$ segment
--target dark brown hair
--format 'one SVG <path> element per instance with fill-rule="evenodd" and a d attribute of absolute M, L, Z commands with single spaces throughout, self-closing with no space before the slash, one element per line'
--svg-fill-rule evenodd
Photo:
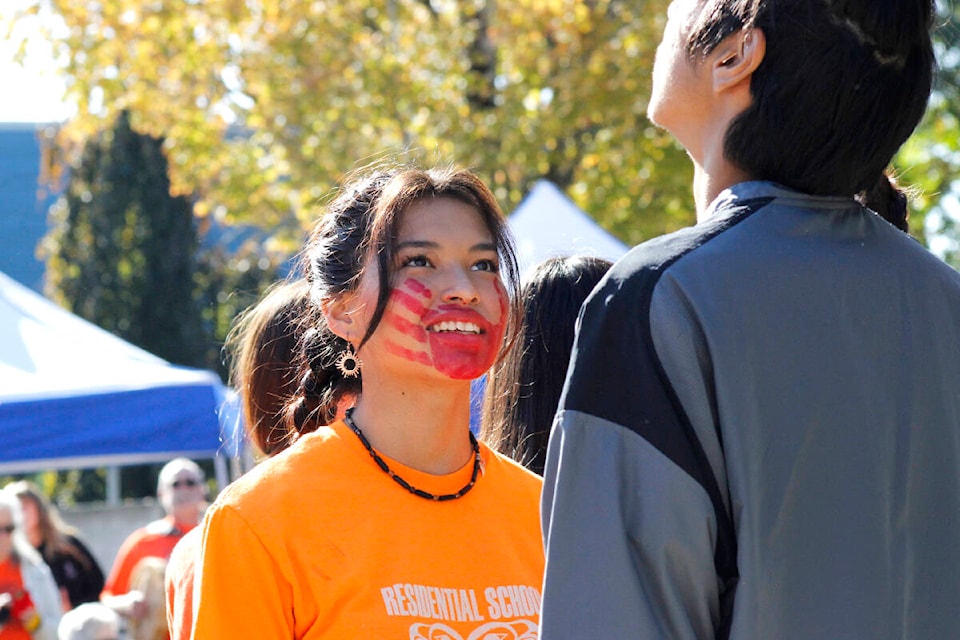
<path fill-rule="evenodd" d="M 852 197 L 876 186 L 894 154 L 913 131 L 923 115 L 932 86 L 935 62 L 930 31 L 935 10 L 932 0 L 703 0 L 698 16 L 687 35 L 686 48 L 691 59 L 702 59 L 727 37 L 745 28 L 759 28 L 766 37 L 765 57 L 751 78 L 752 104 L 734 119 L 725 135 L 724 156 L 755 179 L 770 180 L 806 193 Z"/>
<path fill-rule="evenodd" d="M 343 376 L 334 365 L 340 353 L 348 347 L 346 341 L 333 334 L 319 318 L 321 302 L 356 289 L 368 259 L 376 266 L 379 284 L 377 304 L 360 346 L 366 342 L 378 327 L 386 307 L 392 285 L 394 250 L 402 215 L 411 205 L 421 200 L 441 197 L 452 198 L 476 208 L 496 245 L 500 259 L 500 272 L 510 293 L 511 305 L 502 355 L 513 339 L 519 319 L 519 309 L 516 304 L 517 266 L 513 242 L 501 210 L 492 192 L 475 174 L 465 169 L 451 166 L 429 169 L 405 167 L 375 170 L 350 180 L 329 206 L 312 232 L 303 253 L 303 269 L 310 286 L 311 309 L 306 316 L 312 325 L 303 335 L 300 365 L 301 385 L 288 408 L 288 422 L 293 430 L 303 433 L 331 420 L 342 397 L 360 395 L 363 375 L 353 378 Z"/>
<path fill-rule="evenodd" d="M 514 346 L 492 371 L 486 386 L 481 436 L 492 448 L 514 459 L 542 476 L 549 433 L 564 383 L 574 338 L 576 320 L 583 302 L 611 266 L 611 261 L 593 257 L 575 256 L 550 258 L 538 265 L 522 286 L 520 297 L 524 315 L 519 337 Z"/>
<path fill-rule="evenodd" d="M 237 317 L 227 343 L 234 356 L 230 383 L 241 394 L 243 414 L 249 438 L 264 455 L 272 455 L 286 447 L 294 435 L 287 430 L 284 421 L 286 405 L 297 389 L 299 382 L 296 367 L 303 318 L 309 307 L 309 287 L 305 280 L 299 279 L 275 284 L 261 300 Z"/>
<path fill-rule="evenodd" d="M 60 516 L 58 510 L 36 484 L 27 480 L 19 480 L 8 485 L 4 489 L 21 500 L 29 501 L 35 507 L 37 514 L 37 524 L 43 546 L 43 557 L 46 562 L 51 562 L 57 555 L 67 555 L 73 558 L 86 568 L 90 568 L 90 560 L 75 547 L 69 536 L 79 536 L 78 530 L 64 522 Z"/>
<path fill-rule="evenodd" d="M 858 194 L 857 199 L 860 203 L 872 210 L 902 231 L 909 233 L 909 225 L 908 221 L 909 211 L 907 193 L 898 186 L 896 179 L 885 173 L 873 188 Z"/>

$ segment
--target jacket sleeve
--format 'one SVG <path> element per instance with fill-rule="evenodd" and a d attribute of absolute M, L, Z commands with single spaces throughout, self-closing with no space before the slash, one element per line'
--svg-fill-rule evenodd
<path fill-rule="evenodd" d="M 191 638 L 195 640 L 213 640 L 249 637 L 255 632 L 256 637 L 264 640 L 293 638 L 295 634 L 291 587 L 288 579 L 283 575 L 268 548 L 247 521 L 234 509 L 228 505 L 215 505 L 208 512 L 204 522 L 203 540 L 198 572 L 195 577 L 193 606 L 194 626 Z"/>
<path fill-rule="evenodd" d="M 73 536 L 69 536 L 69 540 L 76 548 L 79 554 L 83 556 L 84 562 L 80 564 L 80 573 L 76 590 L 76 603 L 97 601 L 105 585 L 105 578 L 99 563 L 82 540 Z"/>
<path fill-rule="evenodd" d="M 676 393 L 657 352 L 665 340 L 655 340 L 650 326 L 652 290 L 627 290 L 614 279 L 592 296 L 583 310 L 565 390 L 549 444 L 541 511 L 546 551 L 546 563 L 541 620 L 542 640 L 579 637 L 707 639 L 723 636 L 724 606 L 735 582 L 735 549 L 727 508 L 710 460 L 717 447 L 700 442 L 701 431 L 691 424 L 684 402 L 698 395 Z M 709 415 L 709 410 L 696 406 L 695 415 Z"/>
<path fill-rule="evenodd" d="M 61 598 L 58 588 L 50 571 L 45 563 L 38 564 L 24 564 L 23 576 L 24 587 L 29 594 L 41 619 L 41 625 L 33 634 L 34 640 L 56 640 L 62 611 Z"/>

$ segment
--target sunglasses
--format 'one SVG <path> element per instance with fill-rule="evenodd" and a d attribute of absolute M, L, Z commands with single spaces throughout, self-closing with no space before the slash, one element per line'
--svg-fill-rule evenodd
<path fill-rule="evenodd" d="M 0 532 L 8 534 L 8 535 L 13 533 L 16 529 L 15 525 L 11 524 L 7 525 L 4 525 L 0 526 Z"/>
<path fill-rule="evenodd" d="M 180 479 L 173 482 L 172 485 L 173 488 L 180 488 L 182 487 L 193 488 L 199 485 L 199 481 L 195 479 L 187 478 L 189 479 Z"/>

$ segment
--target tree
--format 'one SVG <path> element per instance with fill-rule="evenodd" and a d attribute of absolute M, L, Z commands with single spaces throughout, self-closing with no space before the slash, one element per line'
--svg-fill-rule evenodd
<path fill-rule="evenodd" d="M 194 300 L 194 265 L 198 241 L 191 204 L 184 196 L 171 197 L 162 141 L 131 130 L 129 114 L 121 112 L 112 127 L 87 141 L 79 163 L 70 170 L 65 192 L 50 210 L 52 227 L 42 245 L 47 257 L 47 294 L 63 307 L 142 348 L 174 362 L 187 365 L 203 364 L 205 355 L 200 312 Z M 38 481 L 50 495 L 67 504 L 105 498 L 106 470 L 98 469 L 52 471 L 23 476 Z M 149 478 L 154 466 L 137 465 L 123 470 L 125 496 L 140 497 L 154 495 Z"/>
<path fill-rule="evenodd" d="M 277 239 L 293 245 L 316 214 L 315 203 L 331 190 L 347 169 L 397 151 L 426 162 L 453 160 L 474 168 L 490 183 L 507 211 L 516 206 L 535 180 L 549 177 L 611 231 L 630 243 L 692 222 L 691 167 L 683 151 L 644 118 L 651 62 L 661 34 L 667 0 L 515 0 L 497 3 L 486 0 L 257 0 L 153 1 L 127 0 L 49 5 L 37 0 L 30 12 L 50 11 L 61 24 L 50 31 L 79 111 L 61 131 L 59 143 L 68 153 L 119 110 L 130 110 L 137 129 L 165 139 L 175 194 L 197 194 L 197 215 L 216 213 L 228 220 L 248 220 L 277 230 Z"/>
<path fill-rule="evenodd" d="M 61 130 L 56 145 L 66 158 L 118 110 L 132 109 L 138 129 L 165 138 L 174 193 L 196 194 L 198 215 L 253 222 L 273 230 L 278 248 L 292 249 L 317 213 L 316 206 L 349 168 L 396 151 L 426 162 L 454 160 L 476 169 L 491 185 L 509 213 L 538 178 L 551 178 L 600 223 L 630 244 L 693 222 L 690 162 L 671 138 L 644 118 L 653 56 L 661 36 L 668 0 L 204 0 L 109 0 L 85 3 L 55 3 L 33 0 L 23 14 L 46 14 L 52 44 L 64 63 L 69 95 L 78 105 L 78 115 Z M 912 229 L 923 240 L 926 212 L 943 221 L 931 229 L 956 242 L 957 235 L 943 206 L 958 168 L 958 8 L 944 5 L 936 35 L 940 50 L 941 78 L 930 116 L 893 164 L 902 181 L 923 188 L 913 202 Z"/>
<path fill-rule="evenodd" d="M 162 140 L 132 130 L 128 112 L 121 112 L 112 128 L 88 140 L 79 163 L 70 170 L 65 192 L 51 210 L 52 229 L 44 242 L 47 264 L 48 295 L 67 309 L 153 353 L 178 364 L 215 369 L 225 379 L 226 366 L 220 350 L 236 313 L 254 302 L 264 288 L 278 277 L 279 257 L 263 253 L 254 240 L 233 248 L 222 242 L 200 246 L 191 201 L 183 196 L 171 196 Z M 67 504 L 105 498 L 105 469 L 86 469 L 26 475 L 45 484 L 49 493 Z M 134 465 L 121 470 L 122 498 L 154 496 L 159 465 Z"/>
<path fill-rule="evenodd" d="M 918 188 L 912 199 L 910 224 L 912 234 L 925 241 L 934 236 L 938 237 L 946 260 L 960 269 L 960 204 L 958 198 L 960 183 L 956 177 L 960 172 L 960 73 L 960 7 L 953 3 L 940 3 L 938 26 L 934 32 L 938 63 L 935 89 L 926 115 L 918 130 L 899 153 L 894 164 L 905 183 Z"/>
<path fill-rule="evenodd" d="M 87 143 L 80 164 L 72 169 L 65 193 L 51 211 L 53 226 L 46 240 L 48 293 L 66 309 L 163 358 L 183 365 L 203 365 L 200 314 L 193 296 L 197 235 L 190 202 L 183 196 L 171 196 L 162 140 L 133 132 L 127 112 L 122 112 L 111 129 Z"/>
<path fill-rule="evenodd" d="M 264 251 L 259 234 L 235 244 L 215 233 L 207 223 L 200 230 L 195 223 L 192 203 L 184 196 L 171 196 L 162 140 L 133 131 L 128 113 L 122 111 L 112 129 L 88 141 L 80 163 L 70 171 L 66 191 L 51 210 L 52 228 L 42 247 L 47 256 L 48 294 L 65 308 L 163 358 L 179 364 L 214 369 L 225 379 L 228 371 L 220 351 L 235 315 L 254 302 L 267 285 L 278 279 L 286 254 Z"/>

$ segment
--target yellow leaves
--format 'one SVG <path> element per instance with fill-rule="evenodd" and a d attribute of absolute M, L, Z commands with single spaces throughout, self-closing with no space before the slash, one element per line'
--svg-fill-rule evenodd
<path fill-rule="evenodd" d="M 209 202 L 205 201 L 200 201 L 194 205 L 193 209 L 194 215 L 198 218 L 205 218 L 209 215 L 211 207 Z"/>
<path fill-rule="evenodd" d="M 628 0 L 308 0 L 206 0 L 202 2 L 106 0 L 102 3 L 61 2 L 56 9 L 68 30 L 53 40 L 70 58 L 71 92 L 80 105 L 77 117 L 65 125 L 61 141 L 78 141 L 106 127 L 119 108 L 135 109 L 137 126 L 167 140 L 173 190 L 196 197 L 198 217 L 221 211 L 227 219 L 245 219 L 267 224 L 308 224 L 317 211 L 315 204 L 352 166 L 406 148 L 426 162 L 453 160 L 477 169 L 495 188 L 507 211 L 515 206 L 537 178 L 567 179 L 580 204 L 597 215 L 647 194 L 649 206 L 689 197 L 688 162 L 675 148 L 644 135 L 643 103 L 666 0 L 651 0 L 638 9 Z M 610 220 L 625 239 L 646 233 L 651 224 L 626 221 Z"/>

